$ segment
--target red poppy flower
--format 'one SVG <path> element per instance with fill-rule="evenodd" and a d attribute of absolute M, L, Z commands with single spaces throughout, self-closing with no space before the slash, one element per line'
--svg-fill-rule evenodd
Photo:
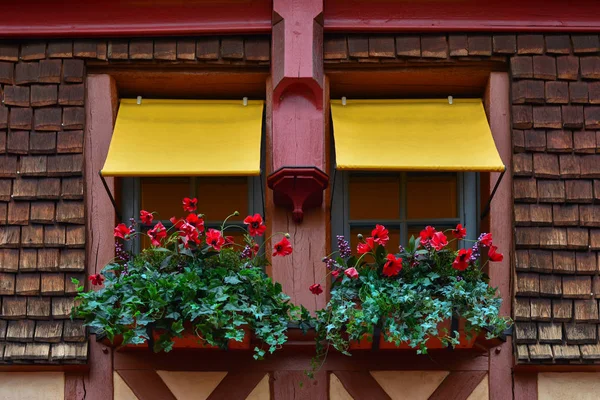
<path fill-rule="evenodd" d="M 205 227 L 204 226 L 204 222 L 203 218 L 200 218 L 197 214 L 191 213 L 186 217 L 186 221 L 190 224 L 194 225 L 199 231 L 200 233 L 204 232 Z"/>
<path fill-rule="evenodd" d="M 128 239 L 128 235 L 132 232 L 131 231 L 124 223 L 119 223 L 114 229 L 114 237 L 118 237 L 124 239 Z"/>
<path fill-rule="evenodd" d="M 318 295 L 322 293 L 323 292 L 322 288 L 320 284 L 314 284 L 310 286 L 309 289 L 313 294 Z"/>
<path fill-rule="evenodd" d="M 375 240 L 373 237 L 369 237 L 365 239 L 365 243 L 359 243 L 357 246 L 357 253 L 360 254 L 364 254 L 373 251 L 375 246 Z"/>
<path fill-rule="evenodd" d="M 427 226 L 425 229 L 420 232 L 421 243 L 424 244 L 428 244 L 429 240 L 433 238 L 433 236 L 436 232 L 435 228 L 431 226 Z"/>
<path fill-rule="evenodd" d="M 393 254 L 389 254 L 387 255 L 387 259 L 388 261 L 384 264 L 383 271 L 383 275 L 390 277 L 398 275 L 399 273 L 402 269 L 402 258 L 396 258 Z"/>
<path fill-rule="evenodd" d="M 88 278 L 94 286 L 101 286 L 103 283 L 105 278 L 100 274 L 93 274 L 95 275 L 90 275 Z"/>
<path fill-rule="evenodd" d="M 252 251 L 254 254 L 255 255 L 257 254 L 260 248 L 260 246 L 259 245 L 255 243 L 252 247 Z"/>
<path fill-rule="evenodd" d="M 292 253 L 292 247 L 290 243 L 287 238 L 283 237 L 282 240 L 274 245 L 274 249 L 273 256 L 286 256 Z"/>
<path fill-rule="evenodd" d="M 487 233 L 483 235 L 482 235 L 479 240 L 481 244 L 488 247 L 492 245 L 492 233 Z"/>
<path fill-rule="evenodd" d="M 153 218 L 153 214 L 144 210 L 141 210 L 140 213 L 140 220 L 141 220 L 143 224 L 149 225 L 152 223 L 154 216 Z"/>
<path fill-rule="evenodd" d="M 457 239 L 462 239 L 466 237 L 466 230 L 467 229 L 463 228 L 462 224 L 458 224 L 454 230 L 452 230 L 452 232 L 453 236 Z"/>
<path fill-rule="evenodd" d="M 466 269 L 469 265 L 471 256 L 472 256 L 472 249 L 460 249 L 457 256 L 452 265 L 453 268 L 462 271 Z"/>
<path fill-rule="evenodd" d="M 192 199 L 185 197 L 182 202 L 183 206 L 183 210 L 187 212 L 192 212 L 196 210 L 197 208 L 197 203 L 198 201 L 196 197 Z"/>
<path fill-rule="evenodd" d="M 430 244 L 438 251 L 442 250 L 448 243 L 447 239 L 444 233 L 442 232 L 437 232 L 432 236 L 434 237 L 430 240 Z"/>
<path fill-rule="evenodd" d="M 335 270 L 336 271 L 332 271 L 331 274 L 335 280 L 339 275 L 339 271 Z"/>
<path fill-rule="evenodd" d="M 245 225 L 248 225 L 248 231 L 251 236 L 259 236 L 263 235 L 266 230 L 266 226 L 263 223 L 263 218 L 258 213 L 253 216 L 247 216 L 243 221 Z"/>
<path fill-rule="evenodd" d="M 199 233 L 195 226 L 187 222 L 183 222 L 180 226 L 180 236 L 185 248 L 189 248 L 189 242 L 193 242 L 200 245 Z"/>
<path fill-rule="evenodd" d="M 353 267 L 345 270 L 344 273 L 346 276 L 352 279 L 354 279 L 358 278 L 359 274 L 357 270 Z"/>
<path fill-rule="evenodd" d="M 225 242 L 224 247 L 226 247 L 233 246 L 234 244 L 235 239 L 234 236 L 225 236 L 224 238 Z"/>
<path fill-rule="evenodd" d="M 206 235 L 206 243 L 215 250 L 220 251 L 222 247 L 225 243 L 225 239 L 222 236 L 220 231 L 213 229 L 209 229 Z"/>
<path fill-rule="evenodd" d="M 382 225 L 377 224 L 375 229 L 372 232 L 372 236 L 374 240 L 374 242 L 379 244 L 383 246 L 385 246 L 389 240 L 389 231 Z"/>
<path fill-rule="evenodd" d="M 177 230 L 179 230 L 185 222 L 183 219 L 178 219 L 174 216 L 170 218 L 170 221 Z"/>
<path fill-rule="evenodd" d="M 148 236 L 150 237 L 152 246 L 160 246 L 160 240 L 164 239 L 167 235 L 166 229 L 162 223 L 163 222 L 158 222 L 154 227 L 154 228 L 148 231 Z"/>
<path fill-rule="evenodd" d="M 503 254 L 497 252 L 497 246 L 493 246 L 493 245 L 489 247 L 488 253 L 488 257 L 491 262 L 499 262 L 503 261 Z"/>

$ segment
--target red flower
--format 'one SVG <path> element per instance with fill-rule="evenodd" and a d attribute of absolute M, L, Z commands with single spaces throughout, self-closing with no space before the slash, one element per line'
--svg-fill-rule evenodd
<path fill-rule="evenodd" d="M 215 250 L 220 251 L 222 247 L 225 243 L 225 239 L 222 236 L 220 231 L 213 229 L 209 229 L 206 235 L 206 243 Z"/>
<path fill-rule="evenodd" d="M 453 236 L 457 239 L 462 239 L 466 237 L 466 229 L 460 224 L 459 223 L 453 231 L 452 229 L 452 232 Z"/>
<path fill-rule="evenodd" d="M 105 278 L 100 274 L 93 274 L 95 275 L 90 275 L 88 278 L 94 286 L 101 286 L 103 283 Z"/>
<path fill-rule="evenodd" d="M 266 230 L 266 226 L 263 223 L 263 218 L 258 213 L 253 216 L 247 216 L 243 221 L 245 225 L 248 225 L 249 234 L 252 236 L 259 236 L 263 235 Z"/>
<path fill-rule="evenodd" d="M 225 236 L 224 241 L 225 239 L 225 242 L 224 247 L 231 246 L 235 245 L 234 244 L 235 239 L 234 236 Z"/>
<path fill-rule="evenodd" d="M 283 237 L 282 240 L 274 245 L 274 249 L 273 256 L 286 256 L 292 253 L 292 247 L 290 243 L 287 238 Z"/>
<path fill-rule="evenodd" d="M 383 246 L 385 246 L 389 240 L 389 231 L 382 225 L 377 224 L 375 229 L 372 231 L 372 235 L 374 242 L 379 244 Z"/>
<path fill-rule="evenodd" d="M 204 232 L 205 227 L 204 226 L 204 222 L 203 218 L 200 218 L 197 214 L 191 213 L 186 217 L 186 221 L 190 224 L 194 225 L 199 231 L 200 233 Z"/>
<path fill-rule="evenodd" d="M 322 288 L 320 284 L 314 284 L 310 286 L 309 289 L 313 294 L 318 295 L 322 293 L 323 292 Z"/>
<path fill-rule="evenodd" d="M 469 265 L 471 256 L 472 256 L 472 250 L 470 249 L 460 249 L 457 256 L 452 265 L 453 268 L 461 271 L 466 270 Z"/>
<path fill-rule="evenodd" d="M 429 240 L 433 238 L 433 236 L 436 232 L 435 228 L 431 226 L 427 226 L 425 229 L 420 232 L 421 243 L 425 245 L 429 243 Z"/>
<path fill-rule="evenodd" d="M 170 221 L 177 230 L 179 230 L 185 222 L 183 219 L 178 219 L 174 216 L 170 218 Z"/>
<path fill-rule="evenodd" d="M 141 210 L 140 213 L 140 220 L 141 220 L 143 224 L 149 225 L 152 223 L 154 216 L 153 218 L 153 214 L 144 210 Z"/>
<path fill-rule="evenodd" d="M 448 243 L 447 239 L 444 233 L 442 232 L 437 232 L 432 236 L 434 237 L 430 240 L 430 244 L 438 251 L 442 250 Z"/>
<path fill-rule="evenodd" d="M 332 271 L 331 274 L 335 280 L 339 275 L 339 271 L 335 270 L 336 271 Z"/>
<path fill-rule="evenodd" d="M 185 248 L 189 248 L 189 242 L 191 241 L 197 244 L 200 244 L 199 233 L 195 226 L 187 222 L 184 222 L 179 226 L 181 239 L 183 243 Z"/>
<path fill-rule="evenodd" d="M 479 240 L 481 244 L 488 247 L 492 245 L 492 235 L 491 233 L 487 233 L 483 235 L 482 235 Z"/>
<path fill-rule="evenodd" d="M 256 255 L 260 249 L 260 247 L 256 242 L 252 247 L 252 251 L 254 255 Z"/>
<path fill-rule="evenodd" d="M 497 252 L 497 246 L 493 246 L 493 245 L 489 247 L 488 253 L 488 257 L 491 262 L 501 262 L 503 259 L 503 254 Z"/>
<path fill-rule="evenodd" d="M 192 199 L 185 197 L 182 202 L 183 206 L 183 210 L 187 212 L 192 212 L 196 210 L 198 201 L 196 197 Z"/>
<path fill-rule="evenodd" d="M 345 270 L 344 273 L 346 276 L 352 279 L 354 279 L 358 278 L 359 274 L 357 270 L 353 267 Z"/>
<path fill-rule="evenodd" d="M 118 237 L 124 239 L 128 239 L 128 235 L 132 232 L 131 231 L 124 223 L 119 223 L 114 229 L 114 237 Z"/>
<path fill-rule="evenodd" d="M 390 277 L 398 275 L 399 273 L 402 269 L 402 258 L 397 258 L 392 254 L 388 254 L 387 256 L 387 260 L 388 260 L 385 264 L 383 268 L 383 274 L 386 276 Z"/>
<path fill-rule="evenodd" d="M 160 240 L 164 239 L 167 235 L 166 229 L 162 223 L 163 222 L 158 222 L 154 227 L 154 228 L 148 231 L 148 236 L 150 237 L 152 246 L 160 246 Z"/>
<path fill-rule="evenodd" d="M 369 237 L 365 239 L 365 243 L 359 243 L 357 246 L 357 253 L 360 254 L 364 254 L 373 251 L 375 246 L 375 240 L 373 237 Z"/>

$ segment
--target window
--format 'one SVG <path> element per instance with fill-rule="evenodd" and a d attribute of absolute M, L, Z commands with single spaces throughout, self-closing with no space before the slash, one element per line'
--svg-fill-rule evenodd
<path fill-rule="evenodd" d="M 154 223 L 162 222 L 167 228 L 171 226 L 170 217 L 183 217 L 188 214 L 182 210 L 182 198 L 187 197 L 198 199 L 198 212 L 205 215 L 205 227 L 219 229 L 225 218 L 237 210 L 241 215 L 232 217 L 228 221 L 228 225 L 243 226 L 242 220 L 249 214 L 259 213 L 263 215 L 263 203 L 260 177 L 240 177 L 148 178 L 123 178 L 122 197 L 123 220 L 127 221 L 131 218 L 139 219 L 139 210 L 156 211 Z M 242 230 L 237 231 L 233 228 L 227 230 L 226 235 L 234 237 L 237 243 L 242 243 Z M 134 250 L 149 246 L 147 238 L 143 237 L 141 241 L 136 241 Z M 144 231 L 153 227 L 137 224 L 135 229 Z"/>
<path fill-rule="evenodd" d="M 417 237 L 422 229 L 429 224 L 440 230 L 453 228 L 459 223 L 466 227 L 469 239 L 476 239 L 478 228 L 477 220 L 478 210 L 478 174 L 449 172 L 438 173 L 428 172 L 376 173 L 335 171 L 336 177 L 332 209 L 333 249 L 337 248 L 335 236 L 342 235 L 350 239 L 352 247 L 356 248 L 358 242 L 357 235 L 370 236 L 371 229 L 378 223 L 385 225 L 390 232 L 389 251 L 401 245 L 406 245 L 411 236 Z"/>

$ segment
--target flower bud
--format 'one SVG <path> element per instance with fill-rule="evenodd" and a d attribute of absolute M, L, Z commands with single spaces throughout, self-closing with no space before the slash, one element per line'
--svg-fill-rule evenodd
<path fill-rule="evenodd" d="M 239 216 L 241 214 L 237 211 L 236 211 L 232 214 L 235 216 Z"/>
<path fill-rule="evenodd" d="M 290 237 L 289 233 L 285 233 L 284 236 L 285 238 L 289 239 Z"/>
<path fill-rule="evenodd" d="M 358 234 L 357 237 L 360 241 L 361 240 L 363 239 L 363 235 L 362 234 Z"/>

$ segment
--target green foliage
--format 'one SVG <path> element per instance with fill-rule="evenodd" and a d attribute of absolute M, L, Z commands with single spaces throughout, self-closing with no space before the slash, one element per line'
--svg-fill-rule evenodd
<path fill-rule="evenodd" d="M 300 310 L 291 304 L 288 296 L 283 293 L 281 285 L 272 281 L 263 270 L 265 259 L 257 256 L 246 257 L 232 247 L 223 249 L 218 252 L 206 246 L 194 246 L 187 248 L 171 236 L 164 240 L 161 246 L 148 248 L 129 260 L 112 262 L 103 269 L 104 286 L 96 291 L 83 291 L 83 287 L 79 287 L 79 305 L 74 309 L 73 316 L 84 319 L 85 324 L 112 341 L 122 336 L 124 344 L 153 343 L 154 351 L 170 351 L 173 346 L 173 338 L 182 336 L 184 332 L 194 332 L 200 342 L 226 349 L 230 340 L 242 341 L 248 329 L 262 344 L 255 348 L 255 358 L 262 358 L 267 352 L 272 353 L 287 340 L 286 333 L 290 319 L 298 317 Z M 154 341 L 152 332 L 157 332 L 161 335 Z M 246 241 L 252 245 L 252 239 L 247 236 Z"/>
<path fill-rule="evenodd" d="M 458 254 L 446 246 L 438 251 L 428 244 L 422 245 L 419 238 L 411 238 L 408 246 L 394 256 L 402 259 L 403 268 L 397 275 L 389 277 L 382 273 L 386 262 L 387 252 L 384 246 L 378 245 L 368 253 L 357 259 L 354 255 L 344 259 L 338 257 L 332 269 L 339 272 L 339 277 L 333 280 L 330 299 L 325 308 L 318 311 L 314 322 L 316 329 L 317 356 L 313 363 L 313 370 L 317 368 L 331 347 L 349 356 L 350 342 L 366 338 L 370 340 L 376 328 L 380 330 L 382 339 L 395 344 L 407 343 L 419 353 L 427 353 L 427 342 L 433 337 L 438 337 L 444 345 L 458 345 L 461 333 L 471 337 L 484 330 L 489 337 L 498 337 L 511 323 L 510 319 L 499 316 L 501 301 L 495 289 L 488 285 L 489 278 L 482 272 L 481 258 L 477 255 L 465 271 L 454 269 L 452 264 Z M 465 333 L 441 331 L 440 323 L 453 317 L 465 319 Z M 359 272 L 358 278 L 352 279 L 343 273 L 346 269 L 354 266 Z"/>

